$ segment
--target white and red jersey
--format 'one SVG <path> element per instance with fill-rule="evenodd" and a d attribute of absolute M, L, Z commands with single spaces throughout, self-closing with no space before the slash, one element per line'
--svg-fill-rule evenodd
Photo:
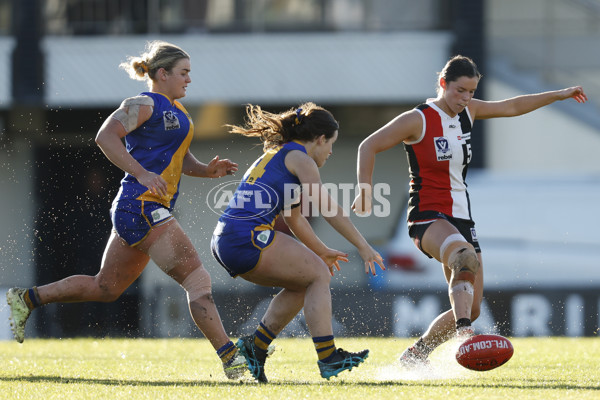
<path fill-rule="evenodd" d="M 421 115 L 423 119 L 423 130 L 418 140 L 404 144 L 409 164 L 410 184 L 408 214 L 408 223 L 418 223 L 433 219 L 438 212 L 456 218 L 471 220 L 470 202 L 465 181 L 468 165 L 471 159 L 471 140 L 472 120 L 467 108 L 453 118 L 449 116 L 431 101 L 415 108 Z"/>

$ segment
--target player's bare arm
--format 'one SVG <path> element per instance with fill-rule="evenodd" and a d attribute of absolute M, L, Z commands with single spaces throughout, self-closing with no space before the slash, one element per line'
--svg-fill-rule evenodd
<path fill-rule="evenodd" d="M 216 178 L 234 174 L 238 169 L 238 164 L 233 162 L 228 159 L 220 159 L 218 155 L 216 156 L 207 164 L 201 162 L 188 150 L 183 160 L 182 173 L 186 175 L 195 177 Z"/>
<path fill-rule="evenodd" d="M 584 92 L 582 87 L 578 86 L 571 87 L 559 90 L 540 93 L 523 95 L 499 101 L 485 101 L 477 99 L 472 99 L 469 105 L 469 109 L 474 119 L 485 119 L 499 117 L 509 117 L 522 115 L 555 102 L 572 98 L 579 103 L 585 103 L 587 100 L 587 96 Z"/>
<path fill-rule="evenodd" d="M 344 213 L 342 209 L 330 196 L 326 189 L 323 187 L 317 165 L 313 159 L 302 152 L 296 151 L 292 151 L 286 157 L 285 163 L 289 170 L 298 177 L 301 183 L 307 188 L 312 191 L 311 198 L 319 200 L 318 209 L 326 220 L 332 227 L 357 248 L 365 263 L 365 272 L 375 274 L 375 264 L 379 265 L 382 270 L 386 270 L 381 255 L 372 248 Z"/>
<path fill-rule="evenodd" d="M 122 107 L 117 110 L 108 118 L 105 121 L 99 130 L 95 140 L 107 158 L 115 165 L 125 172 L 135 177 L 140 183 L 148 188 L 153 193 L 164 197 L 167 193 L 167 182 L 159 175 L 144 169 L 139 162 L 132 157 L 127 151 L 121 139 L 141 125 L 151 117 L 153 107 L 146 105 L 141 105 L 135 114 L 136 124 L 129 124 L 125 123 L 120 119 L 114 117 L 120 111 L 126 112 Z"/>
<path fill-rule="evenodd" d="M 283 213 L 285 221 L 293 234 L 299 240 L 321 258 L 329 268 L 331 276 L 334 276 L 334 268 L 339 271 L 340 270 L 339 261 L 343 261 L 348 262 L 347 254 L 330 248 L 323 243 L 314 232 L 307 219 L 301 214 L 301 207 L 296 207 Z"/>
<path fill-rule="evenodd" d="M 318 255 L 324 252 L 327 247 L 317 236 L 307 220 L 301 213 L 301 207 L 299 206 L 286 211 L 282 213 L 284 219 L 294 236 L 311 250 Z"/>
<path fill-rule="evenodd" d="M 403 142 L 410 142 L 417 141 L 421 136 L 423 128 L 423 123 L 421 115 L 415 110 L 410 110 L 398 116 L 365 139 L 360 145 L 358 150 L 357 169 L 357 179 L 360 186 L 360 190 L 351 207 L 354 212 L 359 215 L 365 215 L 370 213 L 372 201 L 372 178 L 375 162 L 376 154 L 387 150 L 396 146 Z"/>

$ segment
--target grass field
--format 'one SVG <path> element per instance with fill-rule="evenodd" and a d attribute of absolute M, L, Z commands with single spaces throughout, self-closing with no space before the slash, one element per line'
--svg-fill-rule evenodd
<path fill-rule="evenodd" d="M 26 340 L 24 344 L 8 341 L 0 342 L 2 365 L 0 369 L 0 397 L 4 399 L 214 399 L 358 399 L 516 399 L 600 399 L 600 338 L 512 338 L 515 351 L 513 358 L 504 366 L 488 372 L 469 371 L 458 365 L 453 358 L 454 344 L 447 344 L 434 352 L 430 371 L 405 372 L 395 364 L 399 353 L 413 341 L 405 339 L 381 338 L 338 338 L 335 344 L 348 350 L 371 349 L 370 357 L 358 368 L 327 381 L 319 376 L 315 353 L 310 339 L 276 339 L 277 350 L 268 360 L 266 370 L 270 384 L 258 384 L 248 379 L 231 382 L 226 379 L 214 351 L 205 339 L 106 339 Z"/>

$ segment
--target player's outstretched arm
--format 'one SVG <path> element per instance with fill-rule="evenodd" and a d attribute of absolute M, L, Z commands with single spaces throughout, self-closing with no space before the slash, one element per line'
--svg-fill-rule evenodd
<path fill-rule="evenodd" d="M 573 99 L 579 103 L 585 103 L 588 99 L 586 94 L 581 86 L 575 86 L 573 87 L 540 93 L 523 95 L 499 101 L 485 101 L 476 99 L 472 99 L 469 105 L 469 109 L 474 119 L 484 119 L 500 117 L 510 117 L 522 115 L 558 101 L 569 99 Z"/>

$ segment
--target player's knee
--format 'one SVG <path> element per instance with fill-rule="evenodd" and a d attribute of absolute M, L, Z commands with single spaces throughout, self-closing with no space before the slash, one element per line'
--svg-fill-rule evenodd
<path fill-rule="evenodd" d="M 86 287 L 85 291 L 89 291 L 86 294 L 90 301 L 94 301 L 108 303 L 116 301 L 119 298 L 126 288 L 118 284 L 113 281 L 106 279 L 105 276 L 100 273 L 93 277 L 93 281 L 94 283 L 92 287 Z"/>
<path fill-rule="evenodd" d="M 193 270 L 184 280 L 180 285 L 186 290 L 188 297 L 188 301 L 191 302 L 202 300 L 213 302 L 211 279 L 209 274 L 202 266 Z"/>
<path fill-rule="evenodd" d="M 323 262 L 322 263 L 321 268 L 317 268 L 316 270 L 317 270 L 315 274 L 315 281 L 320 281 L 318 282 L 326 283 L 329 285 L 331 281 L 331 275 L 329 267 Z"/>
<path fill-rule="evenodd" d="M 479 259 L 473 246 L 468 243 L 463 243 L 459 246 L 456 246 L 448 256 L 448 265 L 452 272 L 452 276 L 451 280 L 455 283 L 461 281 L 468 281 L 474 285 L 475 277 L 480 267 Z"/>
<path fill-rule="evenodd" d="M 117 289 L 113 287 L 101 285 L 99 285 L 99 297 L 97 301 L 102 302 L 108 303 L 116 301 L 121 295 L 123 291 Z"/>

